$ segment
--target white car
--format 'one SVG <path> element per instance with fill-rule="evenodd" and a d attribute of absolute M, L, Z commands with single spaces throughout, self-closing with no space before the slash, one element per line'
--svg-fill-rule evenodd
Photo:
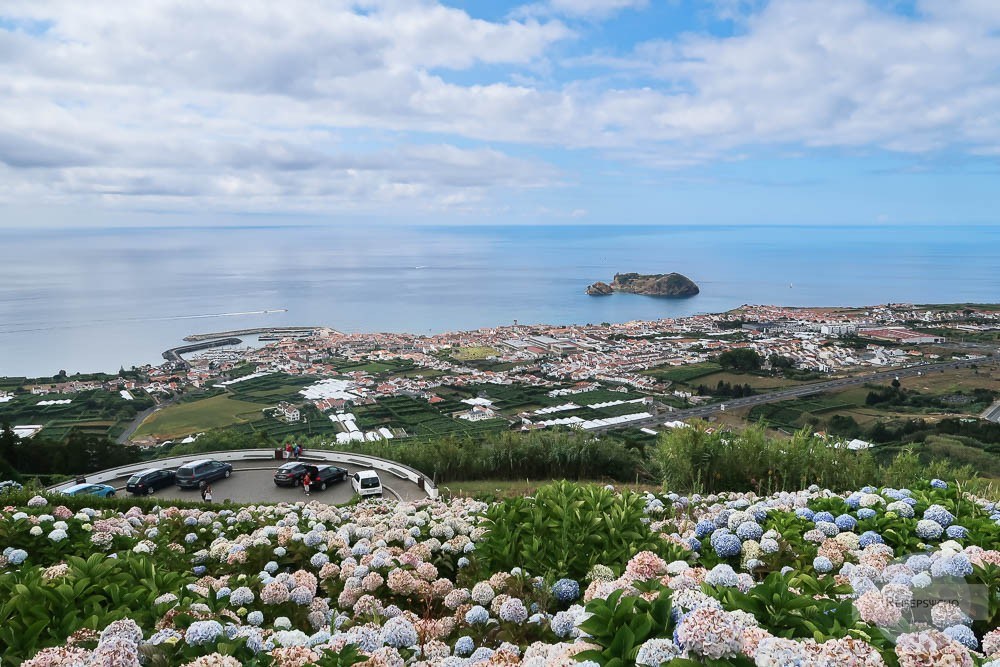
<path fill-rule="evenodd" d="M 352 474 L 352 486 L 355 492 L 362 497 L 371 496 L 382 496 L 382 487 L 380 479 L 377 473 L 373 470 L 364 470 Z"/>

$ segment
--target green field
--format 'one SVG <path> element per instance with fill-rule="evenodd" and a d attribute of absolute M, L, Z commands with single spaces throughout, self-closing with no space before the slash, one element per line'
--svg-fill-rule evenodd
<path fill-rule="evenodd" d="M 133 437 L 154 436 L 160 438 L 174 438 L 221 427 L 258 420 L 263 417 L 261 404 L 233 399 L 223 394 L 197 401 L 173 405 L 153 413 L 141 425 Z"/>
<path fill-rule="evenodd" d="M 661 381 L 670 381 L 680 383 L 687 383 L 695 379 L 721 371 L 722 367 L 718 364 L 713 362 L 701 362 L 703 363 L 690 364 L 679 366 L 663 366 L 645 371 L 644 374 L 652 376 Z"/>

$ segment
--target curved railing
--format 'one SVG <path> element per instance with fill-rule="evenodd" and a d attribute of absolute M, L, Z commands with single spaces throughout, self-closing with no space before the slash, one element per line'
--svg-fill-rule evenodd
<path fill-rule="evenodd" d="M 128 476 L 154 466 L 172 468 L 197 459 L 212 459 L 229 462 L 238 461 L 276 461 L 275 449 L 243 449 L 209 452 L 201 452 L 197 454 L 151 460 L 86 474 L 87 483 L 102 483 Z M 316 449 L 308 449 L 299 460 L 314 462 L 319 461 L 330 463 L 346 463 L 382 471 L 417 484 L 430 498 L 435 499 L 439 494 L 437 487 L 430 478 L 411 467 L 383 458 L 347 452 Z M 52 491 L 58 491 L 73 485 L 75 482 L 69 481 L 48 488 Z"/>

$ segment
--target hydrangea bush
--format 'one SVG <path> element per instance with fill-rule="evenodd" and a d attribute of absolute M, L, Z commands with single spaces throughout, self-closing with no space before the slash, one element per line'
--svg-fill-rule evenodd
<path fill-rule="evenodd" d="M 817 488 L 763 497 L 735 493 L 715 495 L 639 494 L 561 483 L 540 491 L 534 498 L 492 505 L 467 499 L 410 502 L 368 501 L 346 507 L 307 503 L 211 508 L 131 507 L 126 499 L 116 509 L 68 508 L 57 498 L 38 497 L 0 509 L 0 656 L 28 667 L 86 665 L 282 666 L 363 664 L 367 666 L 580 665 L 607 667 L 709 665 L 1000 666 L 1000 509 L 937 480 L 915 489 L 866 488 L 844 495 Z M 940 585 L 990 590 L 982 605 L 970 609 L 942 598 L 921 616 L 912 603 Z M 517 549 L 503 550 L 505 535 Z"/>

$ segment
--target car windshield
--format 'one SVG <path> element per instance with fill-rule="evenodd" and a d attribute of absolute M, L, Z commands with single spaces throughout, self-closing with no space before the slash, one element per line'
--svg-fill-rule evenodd
<path fill-rule="evenodd" d="M 284 465 L 280 466 L 279 470 L 287 472 L 292 471 L 298 468 L 298 464 L 282 464 Z"/>
<path fill-rule="evenodd" d="M 138 475 L 134 475 L 128 479 L 128 484 L 135 484 L 141 481 L 142 481 L 143 477 L 141 474 L 136 474 Z"/>
<path fill-rule="evenodd" d="M 366 478 L 362 478 L 360 481 L 360 486 L 363 488 L 375 488 L 380 486 L 380 482 L 378 478 L 374 477 L 370 477 Z"/>

